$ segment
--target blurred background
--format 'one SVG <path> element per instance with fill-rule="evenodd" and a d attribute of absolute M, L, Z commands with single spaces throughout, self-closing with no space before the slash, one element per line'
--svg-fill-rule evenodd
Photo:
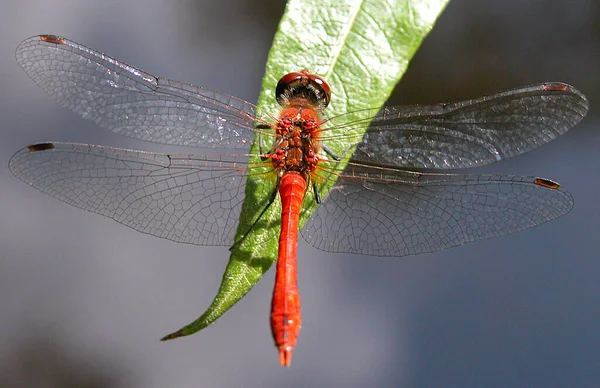
<path fill-rule="evenodd" d="M 301 243 L 299 250 L 299 281 L 303 304 L 303 327 L 290 370 L 280 368 L 267 323 L 274 270 L 212 327 L 190 337 L 162 344 L 157 339 L 198 317 L 214 297 L 228 258 L 227 248 L 188 246 L 144 235 L 103 217 L 74 208 L 38 192 L 12 176 L 6 166 L 11 155 L 26 144 L 50 140 L 75 141 L 159 151 L 162 147 L 109 134 L 54 103 L 19 69 L 13 52 L 21 40 L 42 32 L 62 35 L 157 75 L 202 85 L 255 102 L 258 95 L 267 53 L 284 7 L 281 1 L 228 0 L 175 2 L 164 0 L 129 2 L 65 0 L 45 1 L 25 0 L 5 3 L 0 18 L 0 114 L 2 124 L 0 158 L 0 387 L 130 387 L 305 386 L 502 387 L 597 387 L 600 383 L 600 206 L 599 202 L 600 96 L 600 4 L 595 0 L 506 1 L 453 0 L 419 50 L 389 103 L 430 103 L 463 99 L 544 81 L 562 81 L 577 86 L 592 102 L 588 117 L 565 136 L 525 155 L 483 168 L 478 171 L 541 176 L 556 180 L 569 189 L 576 201 L 573 212 L 548 224 L 516 234 L 434 253 L 400 258 L 384 258 L 329 254 Z"/>

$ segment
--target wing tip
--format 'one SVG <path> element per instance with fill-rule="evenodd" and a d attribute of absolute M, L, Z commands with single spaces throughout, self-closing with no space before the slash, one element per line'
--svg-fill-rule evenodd
<path fill-rule="evenodd" d="M 581 117 L 584 117 L 589 109 L 589 101 L 585 95 L 579 90 L 571 85 L 562 82 L 551 81 L 541 84 L 540 86 L 543 91 L 563 93 L 573 96 L 579 100 L 578 103 L 582 106 Z"/>

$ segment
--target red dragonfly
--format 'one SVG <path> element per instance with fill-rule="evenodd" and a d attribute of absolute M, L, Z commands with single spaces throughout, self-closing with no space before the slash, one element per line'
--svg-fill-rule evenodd
<path fill-rule="evenodd" d="M 324 112 L 332 95 L 326 80 L 305 70 L 284 75 L 277 85 L 276 98 L 282 107 L 279 113 L 271 116 L 248 102 L 216 91 L 155 76 L 62 37 L 45 34 L 24 40 L 16 50 L 17 61 L 33 81 L 62 105 L 112 131 L 132 138 L 171 145 L 227 149 L 227 154 L 177 155 L 146 152 L 77 143 L 40 143 L 23 148 L 12 157 L 9 166 L 14 175 L 38 189 L 72 205 L 108 217 L 141 232 L 183 243 L 232 246 L 247 177 L 252 174 L 273 181 L 273 192 L 267 207 L 280 197 L 282 206 L 279 252 L 271 315 L 271 327 L 282 365 L 289 366 L 301 323 L 300 303 L 296 280 L 296 256 L 299 214 L 307 191 L 314 191 L 319 206 L 302 230 L 303 237 L 312 245 L 325 251 L 384 256 L 400 256 L 435 251 L 532 227 L 566 214 L 573 206 L 572 197 L 555 182 L 544 178 L 498 175 L 442 173 L 435 171 L 480 166 L 532 150 L 566 132 L 586 115 L 589 103 L 577 89 L 563 83 L 549 82 L 455 103 L 426 106 L 393 106 L 361 112 L 368 119 L 351 121 L 348 114 L 328 119 Z M 337 166 L 340 158 L 326 146 L 345 136 L 343 131 L 367 128 L 349 163 L 343 170 Z M 320 198 L 315 184 L 332 177 L 338 181 L 325 198 Z M 249 149 L 255 135 L 267 148 L 251 156 Z M 271 173 L 256 172 L 267 165 Z"/>

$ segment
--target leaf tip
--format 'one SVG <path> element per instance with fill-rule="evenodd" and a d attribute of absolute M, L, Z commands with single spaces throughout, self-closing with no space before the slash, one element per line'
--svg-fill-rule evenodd
<path fill-rule="evenodd" d="M 182 330 L 178 330 L 178 331 L 172 333 L 165 336 L 160 339 L 160 341 L 166 341 L 178 338 L 187 335 L 183 333 Z"/>

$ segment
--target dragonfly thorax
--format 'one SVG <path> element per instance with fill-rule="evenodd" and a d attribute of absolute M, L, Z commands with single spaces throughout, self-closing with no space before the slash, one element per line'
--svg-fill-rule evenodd
<path fill-rule="evenodd" d="M 271 159 L 274 167 L 278 172 L 280 176 L 289 171 L 299 172 L 308 180 L 311 173 L 315 171 L 319 160 L 318 155 L 320 147 L 320 143 L 318 138 L 320 118 L 319 114 L 311 109 L 303 108 L 290 107 L 282 110 L 281 114 L 276 126 L 276 139 L 274 144 L 272 153 L 268 155 Z"/>

